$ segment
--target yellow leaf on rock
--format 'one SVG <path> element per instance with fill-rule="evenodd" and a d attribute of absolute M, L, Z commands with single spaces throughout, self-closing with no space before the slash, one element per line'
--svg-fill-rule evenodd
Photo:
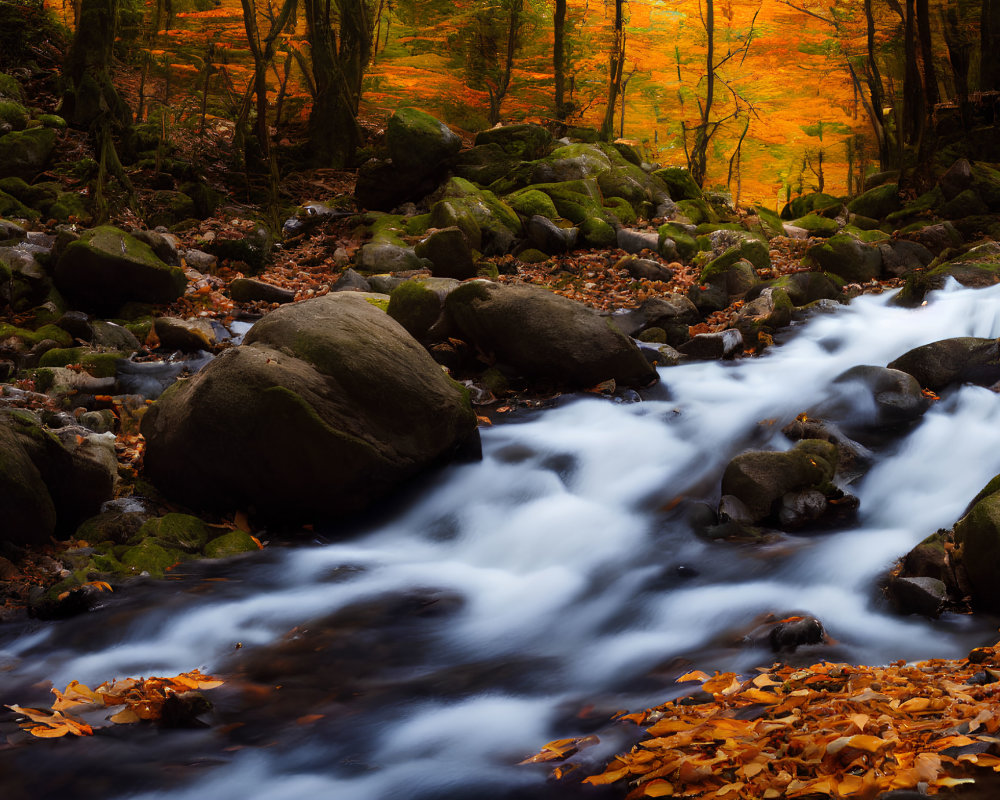
<path fill-rule="evenodd" d="M 696 670 L 685 674 L 675 679 L 678 683 L 682 682 L 695 681 L 703 682 L 709 680 L 710 676 L 701 670 Z"/>
<path fill-rule="evenodd" d="M 130 708 L 126 708 L 121 711 L 113 715 L 109 718 L 111 722 L 118 724 L 129 724 L 141 721 L 137 713 Z"/>
<path fill-rule="evenodd" d="M 643 788 L 643 794 L 648 797 L 659 797 L 672 796 L 674 793 L 674 785 L 668 781 L 660 779 L 649 781 Z"/>

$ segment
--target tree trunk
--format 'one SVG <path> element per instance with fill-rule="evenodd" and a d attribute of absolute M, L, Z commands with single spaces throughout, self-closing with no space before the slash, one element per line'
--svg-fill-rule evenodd
<path fill-rule="evenodd" d="M 65 73 L 71 87 L 64 96 L 62 114 L 70 123 L 79 127 L 89 127 L 106 114 L 110 114 L 113 129 L 130 127 L 132 116 L 130 110 L 111 81 L 110 69 L 117 24 L 118 0 L 82 0 L 78 26 L 67 60 Z"/>
<path fill-rule="evenodd" d="M 514 59 L 519 46 L 519 35 L 521 24 L 521 14 L 523 10 L 523 0 L 512 0 L 508 13 L 508 18 L 506 48 L 503 66 L 496 85 L 489 87 L 490 106 L 489 111 L 489 121 L 492 126 L 499 123 L 502 103 L 509 89 L 512 75 Z"/>
<path fill-rule="evenodd" d="M 981 20 L 980 29 L 981 40 L 980 89 L 984 91 L 1000 91 L 1000 0 L 982 0 Z"/>
<path fill-rule="evenodd" d="M 620 90 L 625 57 L 624 8 L 623 10 L 624 0 L 616 0 L 616 9 L 614 29 L 614 39 L 609 64 L 609 83 L 607 105 L 605 115 L 601 126 L 600 135 L 603 140 L 610 140 L 613 136 L 613 123 L 618 94 Z"/>
<path fill-rule="evenodd" d="M 561 121 L 566 119 L 568 112 L 565 102 L 564 94 L 565 90 L 565 48 L 564 44 L 566 8 L 566 0 L 555 0 L 554 25 L 553 63 L 554 71 L 554 101 L 556 118 Z"/>
<path fill-rule="evenodd" d="M 875 24 L 872 0 L 865 0 L 867 58 L 865 76 L 869 91 L 870 101 L 870 112 L 876 135 L 879 152 L 880 169 L 884 170 L 888 168 L 891 162 L 890 155 L 891 150 L 884 117 L 884 95 L 881 75 L 877 63 L 875 41 Z"/>
<path fill-rule="evenodd" d="M 934 58 L 932 38 L 929 15 L 929 0 L 916 0 L 916 19 L 920 50 L 920 56 L 922 67 L 925 108 L 929 116 L 939 101 L 939 96 Z"/>
<path fill-rule="evenodd" d="M 967 132 L 970 126 L 971 118 L 969 99 L 969 74 L 972 46 L 963 33 L 957 8 L 950 6 L 942 16 L 944 35 L 948 51 L 949 61 L 955 84 L 955 89 L 959 104 L 963 128 Z"/>
<path fill-rule="evenodd" d="M 920 73 L 917 61 L 917 46 L 915 0 L 906 0 L 904 30 L 904 59 L 903 110 L 903 127 L 904 141 L 914 145 L 919 142 L 923 127 L 925 115 L 925 106 Z"/>
<path fill-rule="evenodd" d="M 304 0 L 307 34 L 311 52 L 314 100 L 308 123 L 309 142 L 313 163 L 318 166 L 342 168 L 349 165 L 360 140 L 360 132 L 357 121 L 363 75 L 371 56 L 373 19 L 367 0 L 342 0 L 339 8 L 333 7 L 331 0 Z M 333 26 L 339 23 L 339 47 Z"/>
<path fill-rule="evenodd" d="M 690 175 L 701 188 L 704 184 L 707 172 L 707 152 L 713 129 L 710 123 L 710 115 L 714 99 L 715 66 L 714 57 L 714 0 L 706 0 L 706 10 L 704 21 L 707 37 L 706 74 L 707 86 L 704 101 L 700 103 L 700 121 L 696 129 L 690 160 Z"/>

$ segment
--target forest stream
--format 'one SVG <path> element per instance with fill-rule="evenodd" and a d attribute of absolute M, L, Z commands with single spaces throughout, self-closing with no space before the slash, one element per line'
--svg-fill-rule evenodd
<path fill-rule="evenodd" d="M 1000 286 L 970 291 L 953 284 L 916 311 L 891 306 L 889 294 L 863 297 L 787 330 L 784 343 L 759 358 L 661 368 L 661 383 L 633 403 L 578 395 L 483 430 L 483 461 L 448 467 L 384 512 L 378 522 L 343 539 L 318 529 L 313 544 L 270 548 L 234 563 L 202 562 L 169 579 L 135 586 L 85 615 L 59 622 L 20 621 L 0 628 L 1 703 L 49 705 L 49 687 L 201 669 L 227 682 L 210 693 L 215 706 L 207 728 L 180 730 L 107 725 L 88 737 L 0 748 L 3 798 L 157 798 L 231 800 L 320 797 L 348 800 L 555 797 L 546 766 L 516 766 L 551 738 L 598 732 L 597 760 L 628 744 L 623 727 L 606 725 L 615 710 L 637 710 L 681 693 L 675 679 L 687 669 L 748 671 L 776 660 L 750 633 L 766 615 L 811 614 L 823 622 L 829 641 L 787 656 L 807 664 L 822 660 L 867 664 L 963 655 L 973 646 L 993 643 L 997 620 L 983 614 L 928 619 L 893 615 L 879 589 L 879 580 L 898 558 L 935 529 L 952 526 L 978 490 L 1000 471 L 1000 394 L 969 385 L 945 393 L 913 429 L 875 447 L 874 466 L 849 489 L 860 498 L 859 518 L 851 528 L 745 544 L 697 538 L 688 520 L 695 502 L 716 503 L 726 461 L 747 448 L 787 449 L 781 427 L 832 395 L 831 379 L 855 364 L 883 365 L 915 346 L 954 336 L 1000 337 Z M 870 412 L 859 401 L 853 415 Z"/>

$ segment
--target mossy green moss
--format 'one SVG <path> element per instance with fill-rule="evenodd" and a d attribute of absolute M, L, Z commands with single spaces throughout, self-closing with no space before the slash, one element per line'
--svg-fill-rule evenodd
<path fill-rule="evenodd" d="M 20 83 L 14 76 L 4 73 L 0 73 L 0 98 L 21 102 L 23 99 L 23 90 Z"/>
<path fill-rule="evenodd" d="M 696 225 L 706 222 L 718 222 L 719 218 L 714 209 L 704 200 L 700 199 L 695 199 L 681 200 L 676 203 L 678 211 L 686 217 L 692 224 Z"/>
<path fill-rule="evenodd" d="M 127 574 L 138 575 L 145 573 L 154 578 L 163 577 L 167 569 L 182 560 L 183 556 L 182 552 L 178 550 L 168 550 L 151 538 L 147 538 L 140 543 L 129 548 L 121 555 L 121 564 Z"/>
<path fill-rule="evenodd" d="M 200 519 L 191 515 L 176 513 L 171 513 L 162 517 L 151 519 L 142 526 L 133 538 L 132 543 L 138 543 L 151 538 L 166 549 L 171 550 L 178 549 L 191 554 L 201 552 L 210 538 L 209 527 Z"/>
<path fill-rule="evenodd" d="M 807 231 L 810 236 L 821 237 L 829 237 L 834 235 L 838 232 L 840 227 L 837 221 L 820 215 L 815 213 L 811 213 L 790 222 L 793 226 L 801 228 Z"/>
<path fill-rule="evenodd" d="M 115 377 L 118 364 L 127 354 L 112 352 L 96 352 L 84 347 L 74 347 L 72 348 L 54 348 L 43 354 L 39 360 L 39 367 L 63 367 L 73 364 L 80 364 L 86 372 L 98 378 Z"/>
<path fill-rule="evenodd" d="M 616 217 L 621 224 L 626 225 L 634 224 L 637 220 L 638 216 L 635 209 L 629 201 L 620 197 L 605 197 L 604 206 Z"/>
<path fill-rule="evenodd" d="M 683 226 L 677 223 L 669 222 L 660 226 L 659 231 L 661 242 L 665 238 L 669 238 L 674 241 L 678 255 L 683 261 L 687 262 L 699 252 L 699 246 L 694 236 Z"/>
<path fill-rule="evenodd" d="M 652 173 L 654 177 L 659 179 L 667 186 L 670 196 L 674 201 L 691 200 L 697 200 L 702 198 L 702 191 L 686 168 L 680 167 L 668 167 L 656 171 Z"/>
<path fill-rule="evenodd" d="M 522 263 L 531 264 L 543 263 L 551 257 L 540 250 L 533 248 L 529 248 L 520 252 L 517 257 Z"/>
<path fill-rule="evenodd" d="M 225 558 L 243 553 L 258 551 L 259 547 L 250 534 L 240 530 L 235 530 L 210 540 L 204 547 L 204 555 L 209 558 Z"/>
<path fill-rule="evenodd" d="M 61 328 L 51 324 L 44 325 L 33 331 L 17 327 L 7 323 L 0 323 L 0 341 L 12 338 L 20 339 L 29 349 L 45 339 L 57 342 L 61 347 L 68 348 L 73 344 L 73 337 Z"/>
<path fill-rule="evenodd" d="M 26 127 L 28 120 L 28 114 L 26 109 L 18 102 L 9 100 L 0 100 L 0 124 L 4 124 L 9 125 L 11 130 L 18 131 L 22 130 Z"/>
<path fill-rule="evenodd" d="M 387 313 L 403 326 L 414 338 L 422 339 L 441 314 L 441 302 L 436 293 L 425 286 L 419 281 L 412 280 L 404 282 L 391 293 Z"/>
<path fill-rule="evenodd" d="M 617 240 L 617 235 L 615 230 L 608 222 L 603 219 L 597 218 L 588 218 L 581 223 L 580 228 L 580 232 L 585 242 L 591 246 L 596 247 L 611 247 L 615 245 Z"/>
<path fill-rule="evenodd" d="M 559 215 L 555 205 L 550 197 L 542 191 L 530 187 L 507 196 L 506 201 L 518 213 L 528 217 L 539 215 L 555 220 Z"/>

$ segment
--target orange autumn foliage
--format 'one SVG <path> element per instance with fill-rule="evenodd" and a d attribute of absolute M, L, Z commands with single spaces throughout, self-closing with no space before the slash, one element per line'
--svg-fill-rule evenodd
<path fill-rule="evenodd" d="M 924 783 L 931 793 L 975 780 L 955 775 L 970 766 L 1000 771 L 1000 721 L 995 710 L 1000 681 L 1000 644 L 992 648 L 979 648 L 963 661 L 940 660 L 876 667 L 822 663 L 803 668 L 775 665 L 753 678 L 742 678 L 731 672 L 711 676 L 693 671 L 677 680 L 698 682 L 711 699 L 681 698 L 648 710 L 619 717 L 645 727 L 646 737 L 627 753 L 619 754 L 599 772 L 583 779 L 593 785 L 622 784 L 630 798 L 681 796 L 697 798 L 797 798 L 817 795 L 868 800 L 887 790 L 910 789 Z M 566 759 L 597 737 L 553 741 L 523 764 Z M 558 767 L 558 779 L 573 771 L 571 764 Z"/>
<path fill-rule="evenodd" d="M 22 728 L 34 736 L 44 738 L 62 737 L 68 734 L 80 736 L 93 734 L 93 727 L 79 718 L 64 712 L 72 710 L 78 714 L 110 707 L 123 706 L 121 710 L 108 718 L 112 723 L 120 724 L 137 722 L 141 720 L 155 721 L 160 719 L 169 698 L 186 692 L 208 690 L 222 685 L 223 681 L 204 674 L 198 669 L 172 677 L 132 678 L 106 682 L 94 689 L 73 680 L 63 692 L 53 688 L 52 693 L 57 697 L 50 709 L 27 708 L 17 705 L 6 706 L 27 719 L 20 722 Z"/>

